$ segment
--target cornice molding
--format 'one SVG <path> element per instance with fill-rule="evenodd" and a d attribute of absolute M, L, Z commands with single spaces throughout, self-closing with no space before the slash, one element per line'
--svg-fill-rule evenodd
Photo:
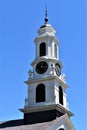
<path fill-rule="evenodd" d="M 30 84 L 44 81 L 51 80 L 55 80 L 59 82 L 60 84 L 66 88 L 68 88 L 68 85 L 61 80 L 58 76 L 53 76 L 55 75 L 51 76 L 53 75 L 49 76 L 51 75 L 48 76 L 48 74 L 45 78 L 45 76 L 42 78 L 33 78 L 23 82 L 27 83 L 25 84 Z"/>
<path fill-rule="evenodd" d="M 59 63 L 61 67 L 63 67 L 62 62 L 56 58 L 45 56 L 41 56 L 43 57 L 39 57 L 34 60 L 31 64 L 33 66 L 39 62 L 42 61 L 46 61 L 46 62 L 50 61 L 54 62 Z"/>
<path fill-rule="evenodd" d="M 49 34 L 46 34 L 38 36 L 34 39 L 35 44 L 36 42 L 37 44 L 40 40 L 44 40 L 45 38 L 53 40 L 57 43 L 59 43 L 59 40 L 55 37 L 57 36 L 53 36 Z"/>
<path fill-rule="evenodd" d="M 68 110 L 61 105 L 59 104 L 51 104 L 53 105 L 49 104 L 51 105 L 47 104 L 49 105 L 36 106 L 27 107 L 19 109 L 21 112 L 26 113 L 38 112 L 43 111 L 53 110 L 57 110 L 64 114 L 67 113 L 69 117 L 74 115 L 73 114 L 73 113 Z"/>

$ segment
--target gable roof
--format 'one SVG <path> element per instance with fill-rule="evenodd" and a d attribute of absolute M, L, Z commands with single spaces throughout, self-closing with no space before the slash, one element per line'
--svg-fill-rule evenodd
<path fill-rule="evenodd" d="M 12 121 L 1 122 L 0 125 L 0 129 L 3 130 L 3 129 L 8 130 L 44 130 L 50 126 L 51 124 L 52 126 L 53 121 L 48 122 L 38 123 L 34 124 L 24 125 L 23 120 L 10 120 Z"/>
<path fill-rule="evenodd" d="M 75 129 L 70 119 L 67 114 L 64 115 L 56 119 L 54 123 L 49 127 L 45 130 L 57 130 L 61 128 L 65 128 L 67 130 L 75 130 Z"/>
<path fill-rule="evenodd" d="M 3 122 L 0 123 L 0 129 L 3 130 L 3 129 L 6 130 L 57 130 L 55 129 L 60 127 L 60 123 L 61 121 L 61 125 L 64 121 L 69 130 L 75 130 L 75 127 L 74 129 L 73 125 L 70 120 L 67 114 L 64 115 L 52 121 L 40 123 L 32 124 L 24 125 L 23 119 L 18 120 L 14 120 Z"/>

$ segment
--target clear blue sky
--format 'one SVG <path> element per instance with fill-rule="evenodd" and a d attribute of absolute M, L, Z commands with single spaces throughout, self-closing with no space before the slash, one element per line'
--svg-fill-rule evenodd
<path fill-rule="evenodd" d="M 30 68 L 30 63 L 34 60 L 35 56 L 35 45 L 33 41 L 37 34 L 37 31 L 44 22 L 44 14 L 45 6 L 48 5 L 48 14 L 49 22 L 57 31 L 56 35 L 60 42 L 60 59 L 64 65 L 63 71 L 66 75 L 67 79 L 67 84 L 71 87 L 67 91 L 67 96 L 70 108 L 70 110 L 76 115 L 72 117 L 72 121 L 76 129 L 77 130 L 82 130 L 87 128 L 87 115 L 86 111 L 87 93 L 86 86 L 87 88 L 86 75 L 86 69 L 87 71 L 86 62 L 87 64 L 86 57 L 87 53 L 86 46 L 87 39 L 86 38 L 86 4 L 85 0 L 30 0 L 32 1 L 26 0 L 0 0 L 0 121 L 14 119 L 18 119 L 23 117 L 22 113 L 17 109 L 24 107 L 24 100 L 27 94 L 27 87 L 24 83 L 24 80 L 27 80 L 28 76 L 28 71 L 31 67 Z"/>

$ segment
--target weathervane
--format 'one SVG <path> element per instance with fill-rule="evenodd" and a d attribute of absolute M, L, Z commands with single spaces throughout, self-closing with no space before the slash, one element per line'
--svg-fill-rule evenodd
<path fill-rule="evenodd" d="M 48 21 L 48 19 L 47 16 L 48 18 L 47 6 L 45 8 L 45 17 L 44 21 L 45 19 L 45 25 Z"/>

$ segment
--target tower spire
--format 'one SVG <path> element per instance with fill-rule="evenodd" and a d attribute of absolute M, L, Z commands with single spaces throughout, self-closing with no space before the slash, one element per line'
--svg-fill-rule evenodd
<path fill-rule="evenodd" d="M 45 25 L 48 21 L 48 16 L 47 5 L 45 8 L 45 20 L 44 18 L 45 21 Z"/>

